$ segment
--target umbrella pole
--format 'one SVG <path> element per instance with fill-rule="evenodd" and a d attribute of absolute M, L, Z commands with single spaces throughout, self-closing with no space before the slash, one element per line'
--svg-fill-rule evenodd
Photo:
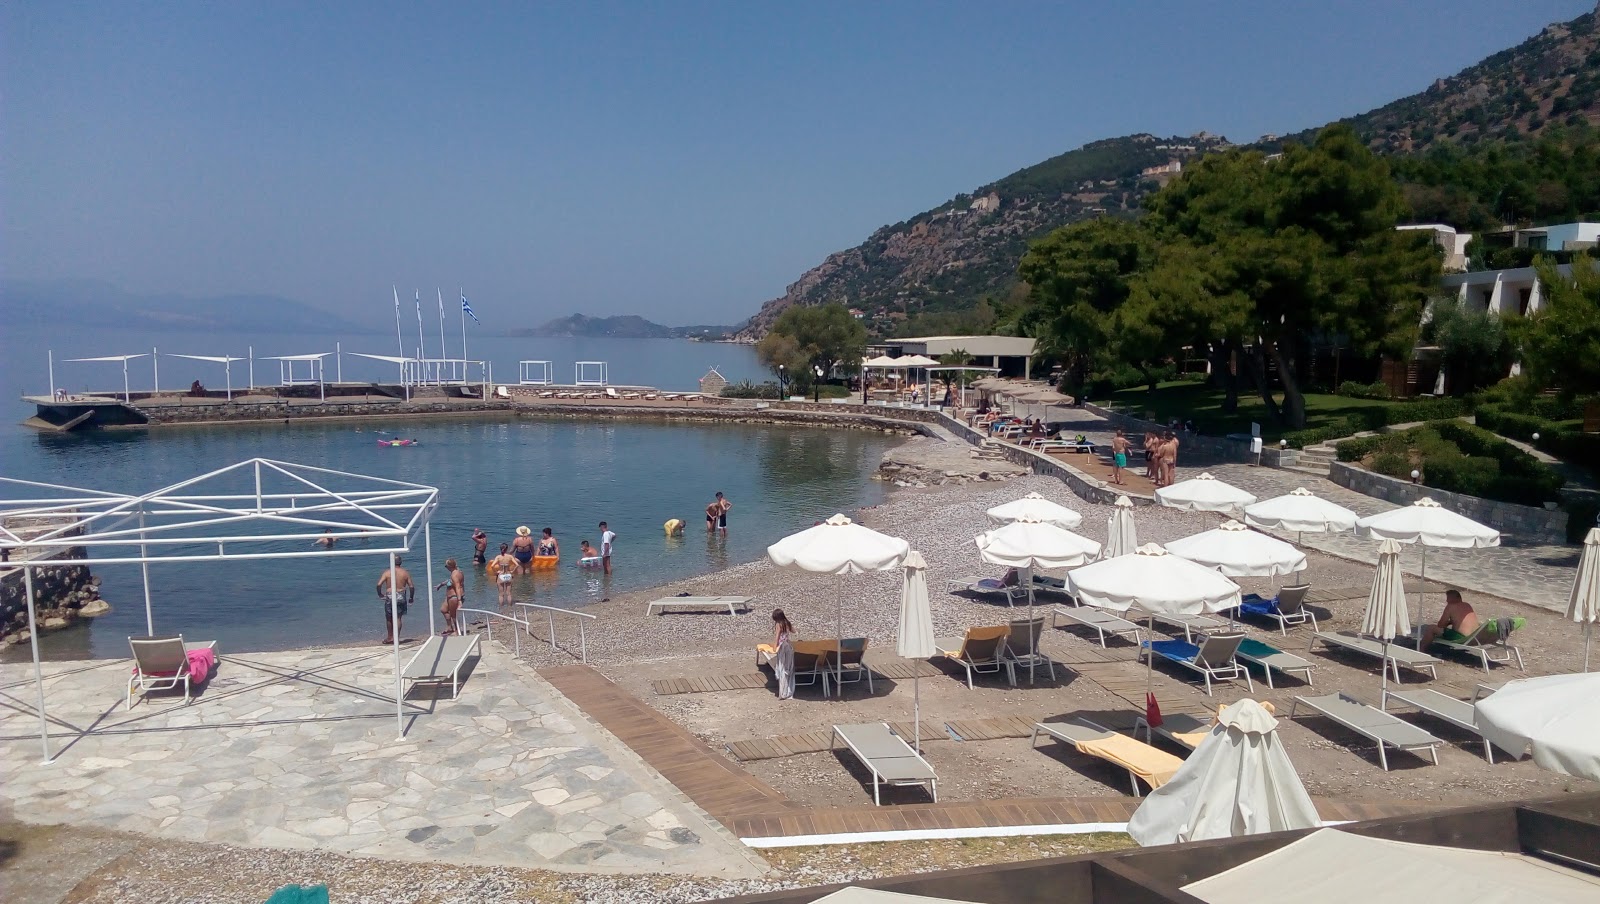
<path fill-rule="evenodd" d="M 1023 569 L 1022 578 L 1027 589 L 1028 609 L 1029 657 L 1029 675 L 1030 685 L 1035 684 L 1037 649 L 1035 644 L 1032 624 L 1034 616 L 1034 585 L 1032 573 L 1034 567 L 1030 564 Z"/>
<path fill-rule="evenodd" d="M 1390 639 L 1386 638 L 1383 647 L 1383 656 L 1380 663 L 1381 679 L 1380 708 L 1384 706 L 1386 702 L 1387 690 L 1387 680 L 1389 675 L 1390 661 L 1388 656 Z"/>
<path fill-rule="evenodd" d="M 1426 558 L 1427 544 L 1419 542 L 1422 548 L 1421 553 L 1421 570 L 1419 592 L 1418 612 L 1419 617 L 1424 610 L 1425 602 L 1426 580 Z"/>
<path fill-rule="evenodd" d="M 1587 673 L 1590 669 L 1590 645 L 1593 621 L 1585 622 L 1585 639 L 1584 672 Z"/>
<path fill-rule="evenodd" d="M 920 756 L 920 670 L 914 668 L 914 746 L 916 751 Z"/>
<path fill-rule="evenodd" d="M 1147 664 L 1147 699 L 1153 695 L 1153 646 L 1145 649 Z M 1147 635 L 1149 639 L 1145 643 L 1153 643 L 1153 626 L 1154 622 L 1153 613 L 1148 614 L 1147 629 Z"/>
<path fill-rule="evenodd" d="M 843 693 L 842 670 L 843 636 L 842 625 L 842 605 L 843 593 L 837 601 L 836 628 L 836 648 L 835 653 L 836 675 L 836 692 L 838 699 L 842 700 Z"/>

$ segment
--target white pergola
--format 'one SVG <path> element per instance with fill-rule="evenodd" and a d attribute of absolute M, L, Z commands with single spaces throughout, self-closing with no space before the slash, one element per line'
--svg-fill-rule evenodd
<path fill-rule="evenodd" d="M 553 362 L 546 360 L 520 360 L 519 365 L 519 385 L 529 385 L 544 386 L 553 384 Z"/>
<path fill-rule="evenodd" d="M 138 354 L 102 356 L 71 359 L 65 359 L 69 362 L 94 363 L 121 363 L 124 382 L 124 402 L 131 402 L 131 394 L 128 369 L 128 361 L 144 357 L 145 353 Z M 51 389 L 54 396 L 53 363 L 52 365 Z"/>
<path fill-rule="evenodd" d="M 274 360 L 280 362 L 280 385 L 287 386 L 317 384 L 320 398 L 325 400 L 325 374 L 324 361 L 331 353 L 310 354 L 281 356 L 268 356 L 265 360 Z M 305 378 L 297 376 L 296 365 L 302 363 L 307 365 Z"/>
<path fill-rule="evenodd" d="M 228 356 L 212 356 L 169 353 L 169 357 L 174 357 L 220 364 L 224 366 L 227 397 L 231 402 L 231 362 L 246 360 L 242 357 Z"/>
<path fill-rule="evenodd" d="M 576 361 L 574 375 L 574 385 L 582 387 L 603 387 L 608 385 L 609 376 L 607 361 Z"/>
<path fill-rule="evenodd" d="M 0 477 L 0 547 L 23 572 L 44 762 L 52 760 L 39 649 L 33 571 L 76 562 L 52 557 L 50 553 L 76 547 L 86 548 L 90 564 L 139 564 L 142 571 L 147 633 L 155 634 L 149 564 L 387 555 L 393 586 L 398 555 L 411 551 L 418 532 L 424 549 L 430 635 L 434 630 L 433 615 L 430 519 L 438 507 L 438 489 L 428 486 L 260 458 L 247 460 L 139 496 Z M 405 733 L 398 629 L 393 638 L 396 718 L 399 737 Z M 395 601 L 390 599 L 391 618 L 398 622 Z M 328 547 L 316 542 L 329 536 L 336 542 Z"/>

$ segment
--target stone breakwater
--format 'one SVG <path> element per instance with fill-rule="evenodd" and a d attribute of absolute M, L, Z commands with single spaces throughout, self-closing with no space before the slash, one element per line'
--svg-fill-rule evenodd
<path fill-rule="evenodd" d="M 450 400 L 391 401 L 387 402 L 341 401 L 333 399 L 324 402 L 285 400 L 225 405 L 156 406 L 140 409 L 148 418 L 151 426 L 233 423 L 286 422 L 311 419 L 459 415 L 512 411 L 515 406 L 510 401 Z"/>
<path fill-rule="evenodd" d="M 36 616 L 41 631 L 57 630 L 70 627 L 81 620 L 109 612 L 111 607 L 99 598 L 99 578 L 93 576 L 85 563 L 40 566 L 33 568 Z M 0 575 L 0 644 L 10 645 L 29 641 L 25 578 L 21 568 L 12 568 Z M 85 551 L 75 547 L 60 558 L 83 560 Z"/>

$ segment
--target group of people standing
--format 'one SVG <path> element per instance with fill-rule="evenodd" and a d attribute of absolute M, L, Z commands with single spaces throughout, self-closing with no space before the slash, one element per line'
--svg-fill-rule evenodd
<path fill-rule="evenodd" d="M 1146 431 L 1143 444 L 1146 469 L 1145 476 L 1157 487 L 1169 486 L 1174 480 L 1179 441 L 1176 432 L 1169 430 L 1163 434 L 1154 430 Z M 1122 428 L 1117 428 L 1112 441 L 1112 484 L 1119 485 L 1125 484 L 1122 473 L 1129 465 L 1131 442 Z"/>

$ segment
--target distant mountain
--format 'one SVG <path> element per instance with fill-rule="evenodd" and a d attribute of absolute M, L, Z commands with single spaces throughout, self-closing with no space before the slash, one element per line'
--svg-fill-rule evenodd
<path fill-rule="evenodd" d="M 538 327 L 513 330 L 510 335 L 521 337 L 588 338 L 694 338 L 717 339 L 731 332 L 732 328 L 725 326 L 698 326 L 671 327 L 658 324 L 636 315 L 605 317 L 591 317 L 581 314 L 574 315 L 550 321 Z"/>
<path fill-rule="evenodd" d="M 1064 225 L 1095 216 L 1134 216 L 1147 195 L 1172 179 L 1193 157 L 1230 146 L 1226 139 L 1201 133 L 1188 137 L 1161 138 L 1143 134 L 1094 142 L 953 198 L 932 209 L 874 232 L 859 246 L 832 254 L 789 286 L 783 295 L 767 302 L 736 334 L 741 341 L 759 339 L 787 306 L 840 302 L 859 311 L 874 333 L 888 336 L 984 329 L 978 302 L 985 297 L 1002 299 L 1017 288 L 1016 268 L 1030 242 Z M 1436 84 L 1423 92 L 1347 120 L 1375 149 L 1385 153 L 1411 153 L 1451 141 L 1464 143 L 1536 134 L 1550 123 L 1582 120 L 1600 124 L 1600 9 L 1545 29 L 1538 35 Z M 1251 146 L 1274 151 L 1286 138 L 1268 134 Z M 1313 129 L 1288 137 L 1304 141 L 1316 133 Z"/>
<path fill-rule="evenodd" d="M 232 295 L 197 298 L 174 295 L 138 295 L 104 282 L 85 280 L 51 281 L 0 280 L 0 316 L 6 323 L 22 325 L 83 324 L 141 330 L 205 331 L 222 330 L 256 333 L 371 333 L 371 328 L 288 298 L 266 295 Z"/>

